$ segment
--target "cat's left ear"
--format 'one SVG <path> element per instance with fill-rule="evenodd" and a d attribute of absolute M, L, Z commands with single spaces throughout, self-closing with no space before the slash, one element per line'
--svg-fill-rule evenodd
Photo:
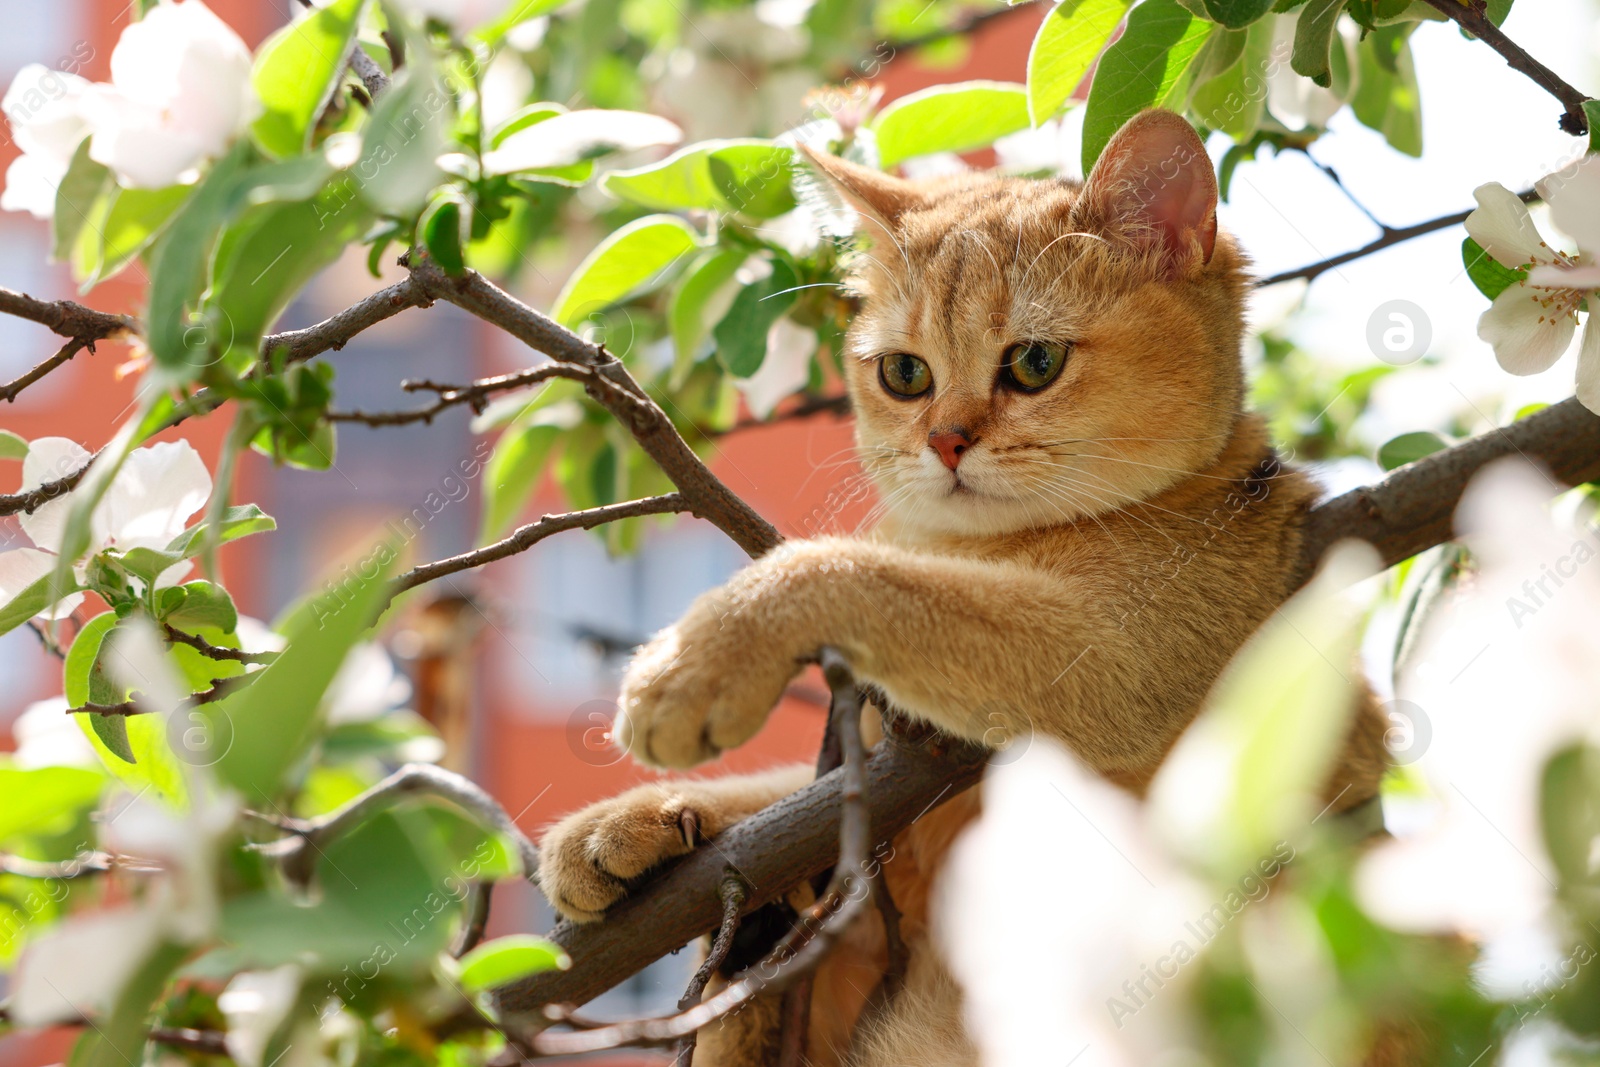
<path fill-rule="evenodd" d="M 1197 132 L 1183 117 L 1169 111 L 1148 109 L 1127 122 L 1113 137 L 1092 169 L 1072 217 L 1087 228 L 1095 223 L 1113 228 L 1135 243 L 1165 249 L 1176 271 L 1210 261 L 1216 243 L 1218 190 L 1211 161 Z"/>
<path fill-rule="evenodd" d="M 879 226 L 886 231 L 894 231 L 901 216 L 917 207 L 925 206 L 924 198 L 916 186 L 907 180 L 821 152 L 800 143 L 798 149 L 819 173 L 823 175 L 851 209 L 877 226 L 856 226 L 857 231 L 868 231 Z"/>

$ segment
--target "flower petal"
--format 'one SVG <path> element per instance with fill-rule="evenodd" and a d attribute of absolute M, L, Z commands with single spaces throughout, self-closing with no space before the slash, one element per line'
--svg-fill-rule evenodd
<path fill-rule="evenodd" d="M 1554 311 L 1546 306 L 1547 296 L 1541 291 L 1534 291 L 1520 283 L 1506 289 L 1481 316 L 1478 327 L 1478 336 L 1491 345 L 1502 368 L 1515 375 L 1532 375 L 1547 369 L 1564 353 L 1572 340 L 1575 324 L 1572 314 Z"/>
<path fill-rule="evenodd" d="M 45 437 L 30 442 L 29 450 L 23 461 L 21 488 L 25 491 L 34 489 L 79 470 L 88 460 L 91 454 L 69 438 Z M 19 515 L 19 523 L 36 546 L 53 552 L 59 550 L 71 501 L 70 492 L 39 506 L 32 513 Z"/>
<path fill-rule="evenodd" d="M 65 170 L 87 130 L 79 108 L 81 98 L 90 83 L 78 75 L 52 69 L 36 63 L 25 66 L 18 72 L 0 105 L 11 128 L 17 145 L 25 154 L 37 157 L 40 162 Z"/>
<path fill-rule="evenodd" d="M 1479 207 L 1466 218 L 1465 226 L 1470 236 L 1498 262 L 1507 267 L 1520 267 L 1534 261 L 1543 262 L 1552 258 L 1531 218 L 1526 205 L 1514 194 L 1498 183 L 1487 183 L 1473 191 Z"/>
<path fill-rule="evenodd" d="M 1600 415 L 1600 323 L 1597 323 L 1595 313 L 1591 312 L 1585 324 L 1579 350 L 1576 377 L 1576 394 L 1580 403 L 1592 412 Z"/>
<path fill-rule="evenodd" d="M 99 757 L 73 718 L 67 714 L 68 703 L 65 697 L 58 696 L 31 704 L 12 724 L 12 733 L 17 745 L 12 759 L 17 768 L 28 769 L 50 766 L 63 766 L 99 769 Z"/>
<path fill-rule="evenodd" d="M 212 480 L 197 451 L 185 441 L 162 443 L 133 451 L 106 494 L 109 534 L 116 546 L 124 550 L 141 546 L 160 550 L 184 529 L 189 518 L 205 504 L 212 491 Z"/>
<path fill-rule="evenodd" d="M 53 219 L 58 187 L 65 172 L 37 155 L 22 154 L 12 161 L 6 172 L 4 193 L 0 195 L 0 209 L 16 212 L 25 211 L 40 219 Z"/>
<path fill-rule="evenodd" d="M 20 1027 L 33 1028 L 99 1016 L 109 1011 L 122 989 L 158 945 L 163 923 L 159 911 L 149 907 L 121 907 L 71 917 L 30 943 L 17 968 L 13 990 L 12 1016 Z"/>
<path fill-rule="evenodd" d="M 1581 249 L 1589 253 L 1600 253 L 1600 156 L 1586 156 L 1541 182 L 1541 189 L 1550 207 L 1551 220 L 1560 230 L 1573 238 Z"/>
<path fill-rule="evenodd" d="M 1571 267 L 1548 265 L 1541 265 L 1530 268 L 1527 281 L 1530 285 L 1545 288 L 1582 290 L 1600 288 L 1600 265 L 1582 265 Z"/>
<path fill-rule="evenodd" d="M 8 603 L 30 585 L 53 571 L 57 557 L 50 553 L 31 548 L 23 548 L 0 553 L 0 604 Z"/>
<path fill-rule="evenodd" d="M 817 336 L 814 331 L 795 324 L 786 317 L 778 320 L 768 332 L 766 356 L 760 368 L 750 378 L 733 380 L 735 385 L 743 395 L 753 414 L 758 418 L 766 418 L 781 400 L 805 386 L 810 374 L 811 358 L 817 348 Z"/>

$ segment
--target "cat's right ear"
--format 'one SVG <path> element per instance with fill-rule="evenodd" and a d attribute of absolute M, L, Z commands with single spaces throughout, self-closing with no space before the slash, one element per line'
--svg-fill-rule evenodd
<path fill-rule="evenodd" d="M 904 213 L 924 205 L 924 199 L 914 184 L 904 179 L 821 152 L 800 143 L 797 148 L 866 225 L 857 224 L 856 231 L 868 231 L 877 228 L 893 232 Z"/>
<path fill-rule="evenodd" d="M 1131 118 L 1112 138 L 1092 168 L 1072 217 L 1078 228 L 1114 232 L 1138 245 L 1162 249 L 1172 270 L 1180 273 L 1192 265 L 1209 263 L 1216 243 L 1218 189 L 1209 155 L 1195 130 L 1181 115 L 1152 108 Z"/>

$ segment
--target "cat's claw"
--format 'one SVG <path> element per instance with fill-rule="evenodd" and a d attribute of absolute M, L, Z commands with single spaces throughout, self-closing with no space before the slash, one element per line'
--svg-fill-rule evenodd
<path fill-rule="evenodd" d="M 668 859 L 688 853 L 703 837 L 701 811 L 680 791 L 663 784 L 641 787 L 581 810 L 557 823 L 541 840 L 538 882 L 551 903 L 563 916 L 577 922 L 594 922 L 627 894 L 628 882 Z"/>
<path fill-rule="evenodd" d="M 630 664 L 622 685 L 615 731 L 618 743 L 644 763 L 664 767 L 689 767 L 715 758 L 724 750 L 742 744 L 758 731 L 798 667 L 793 656 L 766 647 L 761 635 L 710 610 L 697 610 L 647 644 Z"/>

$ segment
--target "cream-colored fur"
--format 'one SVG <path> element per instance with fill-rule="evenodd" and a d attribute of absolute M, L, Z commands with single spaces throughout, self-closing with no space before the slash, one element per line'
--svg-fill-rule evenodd
<path fill-rule="evenodd" d="M 973 175 L 921 185 L 827 158 L 816 161 L 863 216 L 869 244 L 853 276 L 864 307 L 849 332 L 844 359 L 862 460 L 883 495 L 882 519 L 867 535 L 788 542 L 702 598 L 636 656 L 624 681 L 618 735 L 634 755 L 652 766 L 691 767 L 753 736 L 805 658 L 832 644 L 897 706 L 957 736 L 990 744 L 1037 730 L 1061 740 L 1105 776 L 1140 793 L 1230 657 L 1287 596 L 1299 553 L 1299 522 L 1315 491 L 1305 476 L 1275 463 L 1261 419 L 1243 413 L 1240 352 L 1247 281 L 1243 253 L 1215 227 L 1215 184 L 1200 141 L 1180 117 L 1148 111 L 1119 132 L 1084 186 Z M 913 960 L 904 992 L 857 1034 L 854 1023 L 885 959 L 881 923 L 870 915 L 819 972 L 811 1010 L 810 1061 L 873 1067 L 972 1065 L 975 1054 L 960 1028 L 959 989 L 932 953 L 927 935 L 927 897 L 949 843 L 977 808 L 976 792 L 936 809 L 898 837 L 883 874 L 900 908 Z M 595 920 L 638 873 L 694 845 L 683 831 L 685 809 L 708 837 L 810 779 L 803 767 L 736 779 L 646 785 L 565 819 L 545 837 L 541 882 L 557 907 L 576 920 Z M 1374 795 L 1382 770 L 1381 721 L 1367 701 L 1358 712 L 1346 756 L 1327 792 L 1342 810 Z M 765 1009 L 702 1043 L 696 1063 L 723 1067 L 764 1062 L 771 1044 Z M 1064 370 L 1037 393 L 1006 387 L 1001 370 L 1013 346 L 1031 341 L 1070 345 Z M 879 357 L 904 351 L 925 360 L 935 385 L 915 400 L 893 395 L 879 382 Z M 953 470 L 931 446 L 930 435 L 957 432 L 970 443 Z"/>

